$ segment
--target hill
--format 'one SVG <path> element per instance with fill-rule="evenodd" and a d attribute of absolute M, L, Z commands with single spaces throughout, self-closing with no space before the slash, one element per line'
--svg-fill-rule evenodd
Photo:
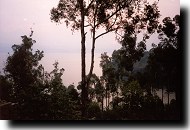
<path fill-rule="evenodd" d="M 150 52 L 146 51 L 144 54 L 144 56 L 139 60 L 141 61 L 136 62 L 133 67 L 134 67 L 133 72 L 142 72 L 145 67 L 146 67 L 149 55 Z"/>

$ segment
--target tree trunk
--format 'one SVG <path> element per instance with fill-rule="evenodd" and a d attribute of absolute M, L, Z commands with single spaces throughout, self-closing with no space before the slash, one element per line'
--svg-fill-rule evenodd
<path fill-rule="evenodd" d="M 120 90 L 118 90 L 120 87 L 118 82 L 116 90 L 117 103 L 116 105 L 118 106 L 119 93 L 118 91 Z M 122 78 L 119 78 L 119 82 L 120 80 Z"/>
<path fill-rule="evenodd" d="M 89 83 L 89 81 L 92 75 L 94 66 L 94 58 L 95 44 L 95 29 L 93 29 L 93 39 L 92 44 L 91 57 L 91 64 L 89 74 L 88 73 L 87 86 Z"/>
<path fill-rule="evenodd" d="M 108 99 L 107 89 L 106 91 L 106 110 L 107 108 L 107 97 Z"/>
<path fill-rule="evenodd" d="M 176 112 L 177 116 L 177 119 L 180 119 L 181 117 L 181 111 L 182 101 L 181 96 L 182 90 L 179 88 L 183 86 L 180 86 L 180 83 L 182 84 L 181 82 L 177 81 L 178 82 L 180 82 L 178 83 L 177 84 L 175 91 L 176 104 L 177 114 Z M 180 78 L 182 77 L 178 77 Z M 182 79 L 180 79 L 180 80 L 181 80 Z"/>
<path fill-rule="evenodd" d="M 168 104 L 169 106 L 170 102 L 169 98 L 170 92 L 168 91 L 167 95 L 168 93 Z"/>
<path fill-rule="evenodd" d="M 162 103 L 164 103 L 163 100 L 163 94 L 164 88 L 162 84 Z"/>
<path fill-rule="evenodd" d="M 95 36 L 95 31 L 96 17 L 97 10 L 95 9 L 93 22 L 92 35 L 92 43 L 91 56 L 91 62 L 90 69 L 87 80 L 87 87 L 89 85 L 89 81 L 92 75 L 94 66 L 94 58 L 95 44 L 95 39 L 96 41 Z"/>
<path fill-rule="evenodd" d="M 182 102 L 185 101 L 183 100 L 186 95 L 187 97 L 185 90 L 184 92 L 183 87 L 185 87 L 185 84 L 184 86 L 183 82 L 187 81 L 182 78 L 184 78 L 182 74 L 184 73 L 181 73 L 185 71 L 184 70 L 182 64 L 183 63 L 181 59 L 183 58 L 179 58 L 183 56 L 180 55 L 180 57 L 178 57 L 178 61 L 180 62 L 177 63 L 177 67 L 178 69 L 176 71 L 175 80 L 176 88 L 175 86 L 175 91 L 176 105 L 177 113 L 176 113 L 177 115 L 177 119 L 181 119 L 181 114 L 183 115 L 184 113 L 182 109 L 181 110 L 182 106 L 184 107 Z M 182 95 L 183 93 L 183 97 Z M 181 53 L 181 50 L 180 51 Z"/>
<path fill-rule="evenodd" d="M 102 95 L 102 113 L 103 111 L 103 107 L 104 109 L 103 105 L 103 101 L 104 99 Z"/>
<path fill-rule="evenodd" d="M 109 109 L 109 104 L 110 100 L 109 102 L 110 96 L 109 90 L 108 92 L 108 111 Z"/>
<path fill-rule="evenodd" d="M 170 81 L 168 77 L 167 90 L 168 88 L 167 92 L 168 91 L 167 95 L 168 93 L 168 106 L 169 104 L 169 99 L 170 89 L 169 91 L 170 83 L 169 85 Z"/>
<path fill-rule="evenodd" d="M 82 70 L 81 76 L 82 82 L 81 80 L 81 85 L 82 89 L 81 96 L 82 100 L 81 98 L 82 104 L 82 116 L 85 120 L 86 114 L 88 94 L 86 86 L 86 77 L 85 66 L 86 68 L 85 63 L 85 38 L 84 23 L 84 9 L 83 0 L 80 0 L 81 17 L 81 72 Z"/>
<path fill-rule="evenodd" d="M 151 93 L 154 97 L 154 92 L 152 84 L 151 85 Z"/>
<path fill-rule="evenodd" d="M 119 106 L 118 102 L 119 103 L 118 101 L 120 100 L 118 100 L 119 98 L 119 93 L 117 89 L 117 104 L 115 105 Z"/>

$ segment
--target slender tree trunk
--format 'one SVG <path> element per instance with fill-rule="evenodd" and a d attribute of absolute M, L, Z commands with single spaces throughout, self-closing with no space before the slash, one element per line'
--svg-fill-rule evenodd
<path fill-rule="evenodd" d="M 107 103 L 108 94 L 106 89 L 106 109 L 108 104 Z"/>
<path fill-rule="evenodd" d="M 170 102 L 169 98 L 170 92 L 168 91 L 167 95 L 168 93 L 168 104 L 169 106 Z"/>
<path fill-rule="evenodd" d="M 81 74 L 82 82 L 81 80 L 82 93 L 81 91 L 82 109 L 82 116 L 85 120 L 86 115 L 87 103 L 88 94 L 86 86 L 86 77 L 85 66 L 86 68 L 85 63 L 85 38 L 84 23 L 84 9 L 83 0 L 80 0 L 81 17 L 81 67 L 82 65 L 81 69 L 82 73 Z"/>
<path fill-rule="evenodd" d="M 95 29 L 96 19 L 97 9 L 95 9 L 94 14 L 93 24 L 92 33 L 92 43 L 91 56 L 91 62 L 90 69 L 87 80 L 87 86 L 88 86 L 90 78 L 91 78 L 93 72 L 94 64 L 94 58 L 95 44 L 95 39 L 96 41 L 95 36 Z"/>
<path fill-rule="evenodd" d="M 182 91 L 180 87 L 183 87 L 179 85 L 182 84 L 181 81 L 177 81 L 177 85 L 175 90 L 176 104 L 177 111 L 176 115 L 177 113 L 177 118 L 180 119 L 181 117 L 181 108 L 182 102 L 181 95 Z M 178 77 L 180 78 L 182 77 Z M 180 79 L 180 80 L 181 80 L 182 79 Z"/>
<path fill-rule="evenodd" d="M 175 73 L 178 73 L 174 76 L 176 76 L 175 79 L 175 85 L 176 83 L 175 90 L 176 106 L 177 111 L 176 116 L 177 114 L 177 119 L 181 119 L 181 114 L 183 114 L 181 107 L 183 103 L 183 99 L 181 94 L 183 94 L 184 97 L 187 96 L 185 91 L 183 91 L 184 84 L 182 82 L 187 80 L 184 80 L 182 75 L 183 73 L 181 72 L 184 72 L 184 69 L 181 69 L 184 67 L 180 64 L 185 63 L 180 60 L 182 59 L 178 57 L 179 62 L 177 64 L 177 68 L 179 68 L 175 71 L 178 71 Z"/>
<path fill-rule="evenodd" d="M 118 101 L 119 97 L 119 93 L 117 89 L 117 107 L 119 102 Z"/>
<path fill-rule="evenodd" d="M 117 104 L 116 104 L 118 106 L 118 98 L 119 98 L 119 93 L 118 90 L 120 87 L 119 87 L 119 83 L 117 84 L 117 88 L 116 89 Z M 120 79 L 120 78 L 119 78 Z M 120 81 L 120 80 L 119 81 Z"/>
<path fill-rule="evenodd" d="M 152 84 L 151 85 L 151 92 L 154 97 L 154 90 Z"/>
<path fill-rule="evenodd" d="M 94 64 L 94 58 L 95 44 L 95 29 L 93 29 L 93 39 L 92 44 L 91 57 L 91 64 L 89 73 L 88 77 L 88 81 L 89 83 L 89 79 L 91 78 L 93 72 Z"/>
<path fill-rule="evenodd" d="M 104 99 L 102 95 L 102 113 L 104 108 L 103 105 L 103 101 Z"/>
<path fill-rule="evenodd" d="M 110 96 L 109 90 L 108 92 L 108 111 L 109 109 L 109 104 L 110 100 L 109 102 Z"/>
<path fill-rule="evenodd" d="M 168 86 L 167 84 L 168 90 L 168 94 L 167 92 L 168 96 L 168 106 L 170 104 L 169 99 L 170 90 L 169 89 L 169 77 L 168 80 Z"/>
<path fill-rule="evenodd" d="M 162 103 L 164 103 L 163 100 L 163 94 L 164 88 L 162 84 Z"/>

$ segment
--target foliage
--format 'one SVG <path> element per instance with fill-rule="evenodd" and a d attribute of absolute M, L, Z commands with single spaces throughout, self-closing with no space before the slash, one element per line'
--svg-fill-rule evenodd
<path fill-rule="evenodd" d="M 156 4 L 150 6 L 146 4 L 144 10 L 146 15 L 131 17 L 135 15 L 134 10 L 123 1 L 107 0 L 106 1 L 100 0 L 96 1 L 92 0 L 88 5 L 84 2 L 85 17 L 89 17 L 93 19 L 92 12 L 97 13 L 95 18 L 97 26 L 95 28 L 97 29 L 101 26 L 111 29 L 108 25 L 114 19 L 108 19 L 110 14 L 116 9 L 116 14 L 120 12 L 124 8 L 128 7 L 126 15 L 131 18 L 124 26 L 124 34 L 118 42 L 123 46 L 119 49 L 115 50 L 110 57 L 105 53 L 101 54 L 100 66 L 102 69 L 102 76 L 100 77 L 95 74 L 88 74 L 85 78 L 85 83 L 89 79 L 86 93 L 87 95 L 86 104 L 84 105 L 84 84 L 80 81 L 77 88 L 72 84 L 67 87 L 63 83 L 62 78 L 65 70 L 59 67 L 58 61 L 53 64 L 54 68 L 50 73 L 46 72 L 43 66 L 39 63 L 43 56 L 43 51 L 33 51 L 32 47 L 35 42 L 32 38 L 32 30 L 30 37 L 26 36 L 22 36 L 22 44 L 12 46 L 13 54 L 7 58 L 4 75 L 0 75 L 0 102 L 11 102 L 11 109 L 10 113 L 13 115 L 12 119 L 33 120 L 39 119 L 46 120 L 79 120 L 83 119 L 90 120 L 168 120 L 180 119 L 180 81 L 179 77 L 180 73 L 180 54 L 179 35 L 180 31 L 179 22 L 179 16 L 177 15 L 172 19 L 168 17 L 164 18 L 163 23 L 159 25 L 157 31 L 159 35 L 160 43 L 154 46 L 149 52 L 145 52 L 146 48 L 145 42 L 149 34 L 153 33 L 157 27 L 157 19 L 159 16 L 157 9 Z M 74 1 L 60 0 L 58 7 L 59 9 L 53 9 L 55 21 L 63 18 L 68 19 L 71 23 L 75 23 L 72 28 L 79 29 L 81 25 L 80 20 L 75 17 L 80 17 L 81 8 L 81 1 Z M 153 94 L 151 89 L 162 88 L 166 86 L 169 98 L 170 91 L 175 91 L 176 95 L 176 99 L 172 99 L 166 106 L 158 96 Z M 147 67 L 143 71 L 134 72 L 135 63 L 142 59 L 143 64 L 148 57 Z M 138 43 L 137 38 L 138 31 L 145 27 L 141 27 L 147 19 L 146 27 L 148 35 L 144 35 L 144 39 Z M 77 14 L 71 14 L 74 9 Z M 71 11 L 64 15 L 64 11 Z M 141 56 L 148 53 L 145 58 Z M 86 110 L 85 116 L 84 114 L 84 106 Z M 119 21 L 115 21 L 114 26 Z M 121 15 L 117 15 L 116 19 Z M 76 9 L 74 7 L 80 7 Z M 73 6 L 68 5 L 73 4 Z"/>
<path fill-rule="evenodd" d="M 158 30 L 160 42 L 157 46 L 155 44 L 154 46 L 151 53 L 150 54 L 147 67 L 147 71 L 155 75 L 151 77 L 154 77 L 153 81 L 158 84 L 158 82 L 155 82 L 155 80 L 159 81 L 159 85 L 166 86 L 168 92 L 176 91 L 176 98 L 179 98 L 178 92 L 180 86 L 179 85 L 181 81 L 180 76 L 179 76 L 181 71 L 180 68 L 181 64 L 180 59 L 181 61 L 181 45 L 179 42 L 179 32 L 180 34 L 179 20 L 180 16 L 176 15 L 173 19 L 173 20 L 169 17 L 164 18 L 163 20 L 163 24 L 159 24 L 159 30 Z"/>
<path fill-rule="evenodd" d="M 12 82 L 9 81 L 6 76 L 0 75 L 0 99 L 2 100 L 11 101 L 12 99 L 11 100 L 12 94 L 11 96 L 12 92 L 11 88 L 12 86 Z"/>
<path fill-rule="evenodd" d="M 46 73 L 46 79 L 45 84 L 46 88 L 44 90 L 44 94 L 47 98 L 48 106 L 47 115 L 48 113 L 47 118 L 55 120 L 65 119 L 63 120 L 73 119 L 77 119 L 81 116 L 80 115 L 79 109 L 80 111 L 79 104 L 78 94 L 77 92 L 73 85 L 68 86 L 68 88 L 67 88 L 63 85 L 61 76 L 63 75 L 64 70 L 63 68 L 61 69 L 58 68 L 58 62 L 56 62 L 52 65 L 54 65 L 54 69 L 52 72 L 48 73 Z"/>
<path fill-rule="evenodd" d="M 33 38 L 25 36 L 20 37 L 22 38 L 22 44 L 18 45 L 13 45 L 12 47 L 13 51 L 13 55 L 10 55 L 7 59 L 6 65 L 4 71 L 5 69 L 6 78 L 7 76 L 8 80 L 12 82 L 11 91 L 12 99 L 11 101 L 19 104 L 17 108 L 21 111 L 20 112 L 19 116 L 22 116 L 19 118 L 23 118 L 22 115 L 25 115 L 24 119 L 25 118 L 30 118 L 31 115 L 34 118 L 32 114 L 36 112 L 37 112 L 37 106 L 36 101 L 39 96 L 42 89 L 42 72 L 43 68 L 42 65 L 39 65 L 39 62 L 43 56 L 43 51 L 36 50 L 34 54 L 31 48 L 35 42 L 35 41 L 31 39 Z M 27 109 L 31 107 L 32 106 L 36 106 L 35 109 Z"/>
<path fill-rule="evenodd" d="M 88 109 L 88 118 L 91 120 L 99 119 L 100 117 L 100 113 L 101 111 L 99 106 L 97 102 L 91 102 L 90 105 L 89 104 L 87 111 Z"/>
<path fill-rule="evenodd" d="M 105 27 L 106 31 L 113 31 L 122 28 L 123 24 L 127 23 L 134 24 L 133 28 L 135 28 L 142 29 L 147 27 L 149 33 L 151 33 L 155 31 L 154 29 L 156 28 L 158 23 L 159 13 L 157 5 L 157 2 L 155 2 L 151 5 L 147 2 L 146 1 L 134 0 L 127 1 L 123 0 L 91 0 L 87 2 L 88 1 L 82 0 L 60 0 L 56 8 L 54 6 L 51 10 L 51 20 L 58 23 L 61 23 L 62 18 L 67 26 L 71 26 L 72 30 L 77 30 L 81 28 L 83 28 L 81 23 L 82 21 L 82 17 L 84 17 L 85 23 L 88 25 L 85 27 L 91 27 L 90 31 L 94 28 L 98 29 L 100 26 Z M 131 34 L 132 30 L 126 28 Z M 129 19 L 128 21 L 126 20 Z"/>
<path fill-rule="evenodd" d="M 114 32 L 118 35 L 119 30 L 123 31 L 123 27 L 126 34 L 124 37 L 124 41 L 126 41 L 125 48 L 128 49 L 127 45 L 132 44 L 136 41 L 136 33 L 140 33 L 142 30 L 147 29 L 147 33 L 143 35 L 143 39 L 138 45 L 139 50 L 138 53 L 142 53 L 145 47 L 144 43 L 146 39 L 148 39 L 150 34 L 154 33 L 157 27 L 158 23 L 158 19 L 160 15 L 157 6 L 157 2 L 154 2 L 151 6 L 147 1 L 135 0 L 128 0 L 130 1 L 122 0 L 92 0 L 88 1 L 82 0 L 60 0 L 56 8 L 52 8 L 51 15 L 50 19 L 58 24 L 63 19 L 67 26 L 71 26 L 72 31 L 81 29 L 81 67 L 81 90 L 82 88 L 81 97 L 83 108 L 83 113 L 84 118 L 86 113 L 86 100 L 88 100 L 88 90 L 90 79 L 93 73 L 94 63 L 94 58 L 95 44 L 97 39 L 102 36 L 110 32 L 116 31 Z M 87 26 L 91 32 L 92 39 L 91 60 L 90 71 L 86 80 L 85 55 L 85 40 L 87 32 L 84 31 Z M 101 27 L 105 28 L 105 32 L 98 34 L 95 32 Z M 134 60 L 130 56 L 126 56 L 128 60 Z M 127 67 L 131 67 L 130 63 Z"/>
<path fill-rule="evenodd" d="M 1 90 L 5 93 L 1 95 L 1 100 L 6 100 L 11 102 L 16 103 L 14 107 L 14 111 L 16 114 L 16 119 L 50 119 L 54 120 L 61 119 L 80 119 L 81 116 L 80 111 L 80 102 L 77 91 L 74 86 L 71 85 L 67 88 L 63 85 L 62 80 L 62 76 L 64 72 L 64 69 L 59 69 L 58 62 L 53 63 L 54 69 L 49 73 L 44 71 L 43 65 L 39 65 L 39 62 L 43 56 L 43 51 L 37 50 L 34 54 L 32 47 L 35 42 L 31 37 L 23 36 L 22 35 L 23 43 L 19 45 L 13 45 L 12 50 L 13 48 L 13 54 L 8 57 L 5 68 L 5 76 L 1 76 L 0 84 Z"/>

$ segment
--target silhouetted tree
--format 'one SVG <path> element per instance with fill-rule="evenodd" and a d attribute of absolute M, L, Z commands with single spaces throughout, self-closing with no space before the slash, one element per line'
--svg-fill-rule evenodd
<path fill-rule="evenodd" d="M 161 85 L 166 87 L 168 95 L 168 105 L 169 103 L 169 96 L 170 92 L 175 91 L 176 97 L 176 102 L 178 110 L 178 114 L 179 114 L 180 108 L 180 93 L 181 77 L 180 79 L 181 71 L 181 45 L 179 42 L 180 35 L 179 37 L 180 30 L 179 21 L 180 17 L 181 16 L 177 15 L 173 18 L 173 20 L 169 17 L 167 17 L 163 19 L 163 24 L 160 24 L 158 30 L 160 42 L 157 46 L 155 45 L 150 54 L 148 62 L 148 66 L 149 70 L 152 74 L 157 75 L 154 80 L 159 80 Z"/>
<path fill-rule="evenodd" d="M 63 74 L 64 70 L 63 68 L 59 69 L 58 64 L 58 62 L 56 62 L 52 65 L 54 65 L 54 69 L 49 73 L 46 72 L 45 85 L 46 88 L 45 88 L 43 92 L 46 98 L 46 101 L 48 108 L 44 109 L 47 111 L 47 117 L 48 119 L 57 120 L 63 120 L 80 119 L 81 115 L 80 110 L 80 104 L 77 90 L 75 89 L 74 85 L 69 85 L 67 89 L 66 86 L 63 85 L 62 78 L 61 78 Z"/>
<path fill-rule="evenodd" d="M 95 120 L 100 119 L 100 116 L 101 112 L 100 114 L 101 111 L 99 106 L 97 102 L 91 102 L 88 107 L 88 111 L 87 109 L 88 114 L 88 118 L 91 120 Z"/>
<path fill-rule="evenodd" d="M 95 86 L 95 90 L 96 98 L 98 102 L 101 102 L 101 108 L 103 112 L 104 108 L 104 100 L 105 94 L 104 81 L 102 77 L 100 77 L 100 79 L 99 77 Z"/>
<path fill-rule="evenodd" d="M 114 68 L 113 63 L 112 65 L 111 57 L 108 56 L 107 53 L 105 53 L 101 54 L 100 68 L 101 67 L 102 69 L 102 76 L 105 83 L 104 85 L 105 87 L 105 92 L 106 104 L 106 108 L 109 108 L 109 102 L 110 94 L 111 86 L 115 86 L 114 71 L 115 71 Z"/>
<path fill-rule="evenodd" d="M 149 33 L 153 33 L 155 28 L 157 27 L 158 22 L 157 22 L 159 15 L 156 3 L 149 5 L 146 1 L 134 0 L 127 1 L 125 0 L 91 0 L 87 2 L 84 0 L 60 0 L 57 8 L 53 8 L 51 11 L 51 20 L 58 22 L 62 19 L 64 19 L 67 26 L 71 24 L 72 30 L 76 30 L 81 29 L 81 61 L 82 59 L 81 65 L 82 70 L 81 77 L 82 79 L 81 84 L 82 90 L 82 94 L 81 98 L 82 98 L 83 111 L 83 115 L 85 118 L 86 108 L 86 103 L 88 96 L 88 84 L 91 76 L 93 72 L 94 63 L 94 59 L 95 41 L 100 37 L 110 32 L 117 31 L 122 28 L 124 24 L 128 23 L 128 21 L 132 21 L 134 26 L 139 29 L 138 31 L 139 33 L 140 29 L 147 28 Z M 85 27 L 87 27 L 91 30 L 92 38 L 91 65 L 88 78 L 86 80 L 85 59 L 85 38 L 86 36 Z M 103 33 L 96 35 L 96 30 L 103 26 L 106 30 Z M 147 35 L 143 38 L 147 39 Z"/>
<path fill-rule="evenodd" d="M 36 50 L 38 51 L 33 52 L 32 47 L 35 42 L 35 41 L 31 39 L 33 38 L 25 36 L 21 36 L 23 42 L 19 45 L 14 45 L 12 46 L 13 52 L 13 54 L 8 56 L 5 68 L 4 67 L 5 74 L 8 78 L 13 84 L 11 87 L 12 91 L 13 98 L 12 102 L 17 103 L 18 103 L 19 117 L 17 118 L 24 119 L 31 119 L 36 118 L 37 112 L 38 103 L 36 101 L 38 100 L 40 93 L 43 88 L 42 85 L 43 73 L 43 69 L 42 65 L 39 65 L 39 61 L 42 59 L 43 55 L 43 51 Z"/>

